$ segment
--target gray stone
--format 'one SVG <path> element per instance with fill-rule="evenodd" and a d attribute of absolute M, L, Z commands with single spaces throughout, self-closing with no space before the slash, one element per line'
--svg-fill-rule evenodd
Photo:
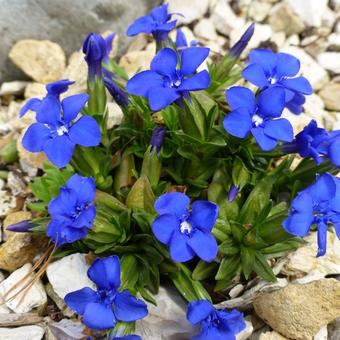
<path fill-rule="evenodd" d="M 340 317 L 332 321 L 328 326 L 328 332 L 329 340 L 336 340 L 340 339 Z"/>
<path fill-rule="evenodd" d="M 71 2 L 68 0 L 15 0 L 10 1 L 6 0 L 0 0 L 0 33 L 1 37 L 0 70 L 0 77 L 1 81 L 24 78 L 23 73 L 15 67 L 8 58 L 8 52 L 15 42 L 26 38 L 41 40 L 47 39 L 57 43 L 63 48 L 67 55 L 80 48 L 83 40 L 89 32 L 93 31 L 98 32 L 109 30 L 115 31 L 123 38 L 121 48 L 125 48 L 128 40 L 124 37 L 127 27 L 131 23 L 138 17 L 142 15 L 159 2 L 158 0 L 136 0 L 132 1 L 118 0 L 75 0 Z"/>
<path fill-rule="evenodd" d="M 28 83 L 27 81 L 13 81 L 11 82 L 6 82 L 1 85 L 0 90 L 0 96 L 11 95 L 19 95 L 23 94 L 26 87 Z"/>

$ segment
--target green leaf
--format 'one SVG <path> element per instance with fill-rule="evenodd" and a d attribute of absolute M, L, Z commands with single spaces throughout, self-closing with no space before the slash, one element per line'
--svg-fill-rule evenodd
<path fill-rule="evenodd" d="M 242 270 L 245 277 L 248 281 L 248 279 L 250 275 L 253 270 L 253 267 L 255 259 L 255 250 L 251 248 L 243 246 L 241 246 L 241 256 Z"/>
<path fill-rule="evenodd" d="M 136 284 L 138 280 L 138 262 L 134 256 L 132 255 L 123 255 L 121 258 L 121 288 L 122 290 L 131 288 L 134 289 Z"/>
<path fill-rule="evenodd" d="M 261 253 L 270 255 L 271 257 L 275 256 L 281 256 L 285 254 L 286 252 L 297 249 L 299 247 L 304 244 L 304 240 L 299 238 L 295 237 L 291 239 L 284 242 L 278 243 L 268 247 L 261 249 Z"/>
<path fill-rule="evenodd" d="M 192 278 L 195 280 L 199 280 L 198 281 L 206 279 L 213 275 L 217 271 L 218 265 L 218 264 L 214 262 L 208 263 L 201 260 L 202 261 L 199 261 L 194 270 L 192 274 Z"/>
<path fill-rule="evenodd" d="M 226 240 L 219 245 L 218 250 L 221 253 L 229 256 L 238 254 L 240 251 L 240 247 L 236 244 L 235 243 L 233 239 L 230 238 Z"/>
<path fill-rule="evenodd" d="M 277 281 L 276 277 L 268 263 L 264 255 L 262 255 L 258 250 L 255 255 L 255 259 L 253 268 L 256 273 L 262 278 L 267 281 L 271 282 L 275 282 Z"/>
<path fill-rule="evenodd" d="M 228 257 L 224 257 L 221 262 L 217 273 L 215 277 L 216 280 L 220 280 L 229 281 L 235 276 L 240 265 L 240 256 L 238 255 Z"/>
<path fill-rule="evenodd" d="M 233 184 L 241 190 L 245 185 L 249 183 L 250 175 L 247 168 L 246 167 L 243 162 L 239 157 L 236 157 L 233 164 L 232 172 L 232 176 Z"/>
<path fill-rule="evenodd" d="M 234 239 L 239 243 L 241 243 L 243 239 L 247 232 L 247 229 L 241 224 L 237 222 L 233 221 L 232 220 L 230 224 L 231 226 L 231 232 L 233 236 Z"/>
<path fill-rule="evenodd" d="M 159 181 L 161 173 L 162 164 L 159 157 L 158 156 L 155 147 L 152 151 L 150 146 L 149 146 L 144 155 L 141 172 L 141 175 L 144 175 L 148 178 L 152 188 L 155 189 Z"/>

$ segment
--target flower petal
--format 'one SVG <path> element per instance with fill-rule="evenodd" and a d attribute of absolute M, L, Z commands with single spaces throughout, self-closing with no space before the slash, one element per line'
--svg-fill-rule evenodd
<path fill-rule="evenodd" d="M 168 10 L 168 4 L 163 4 L 152 9 L 151 14 L 150 12 L 151 16 L 156 20 L 154 21 L 163 22 L 164 22 L 168 20 L 168 15 L 169 17 Z"/>
<path fill-rule="evenodd" d="M 53 217 L 55 217 L 59 215 L 64 215 L 66 216 L 72 213 L 72 209 L 76 206 L 77 202 L 77 195 L 75 191 L 62 187 L 60 190 L 59 195 L 51 200 L 48 206 L 48 210 L 49 214 Z"/>
<path fill-rule="evenodd" d="M 280 81 L 281 84 L 289 89 L 293 90 L 294 91 L 300 92 L 306 95 L 309 95 L 313 93 L 313 90 L 310 83 L 309 82 L 305 77 L 299 76 L 301 77 L 292 78 L 288 79 L 284 79 Z"/>
<path fill-rule="evenodd" d="M 158 88 L 153 88 L 148 92 L 148 96 L 150 107 L 152 110 L 157 111 L 162 109 L 169 105 L 175 101 L 179 98 L 180 98 L 180 94 L 177 92 L 175 88 L 156 87 Z"/>
<path fill-rule="evenodd" d="M 256 64 L 252 64 L 248 66 L 242 71 L 242 76 L 251 83 L 261 88 L 268 86 L 269 84 L 268 80 L 263 69 L 260 65 Z"/>
<path fill-rule="evenodd" d="M 208 57 L 210 50 L 209 48 L 199 47 L 191 47 L 183 50 L 181 54 L 181 66 L 180 70 L 183 75 L 186 76 L 190 75 L 195 72 L 198 67 L 202 64 L 204 60 Z"/>
<path fill-rule="evenodd" d="M 61 109 L 59 99 L 51 95 L 47 95 L 41 102 L 36 112 L 36 118 L 39 123 L 48 124 L 54 126 L 56 126 L 61 116 Z"/>
<path fill-rule="evenodd" d="M 214 203 L 204 200 L 196 200 L 192 205 L 192 211 L 190 217 L 190 222 L 196 226 L 203 230 L 210 231 L 213 227 L 215 223 L 219 213 L 219 206 Z"/>
<path fill-rule="evenodd" d="M 141 319 L 145 317 L 149 313 L 146 304 L 141 300 L 132 295 L 129 291 L 126 290 L 122 292 L 117 294 L 114 301 L 114 313 L 116 317 L 119 321 L 129 322 Z"/>
<path fill-rule="evenodd" d="M 249 63 L 252 64 L 257 64 L 263 68 L 264 72 L 268 75 L 272 73 L 275 67 L 277 66 L 278 58 L 277 54 L 268 49 L 264 49 L 258 48 L 260 49 L 255 49 L 250 52 L 249 57 Z"/>
<path fill-rule="evenodd" d="M 55 165 L 60 168 L 66 166 L 70 161 L 72 157 L 74 150 L 75 145 L 66 135 L 62 135 L 52 139 L 49 139 L 44 145 L 43 150 L 46 154 L 47 158 Z"/>
<path fill-rule="evenodd" d="M 175 230 L 179 230 L 180 225 L 180 221 L 179 220 L 175 215 L 168 214 L 164 214 L 159 216 L 153 221 L 152 226 L 152 230 L 155 236 L 158 240 L 164 244 L 168 244 L 171 238 L 173 233 Z"/>
<path fill-rule="evenodd" d="M 98 124 L 95 119 L 89 116 L 83 116 L 74 123 L 71 127 L 69 131 L 69 137 L 73 143 L 78 144 L 82 146 L 89 147 L 97 146 L 100 142 L 101 138 L 101 133 Z"/>
<path fill-rule="evenodd" d="M 111 306 L 99 303 L 89 303 L 86 307 L 83 317 L 83 321 L 86 326 L 92 329 L 102 330 L 112 328 L 115 326 L 116 322 L 115 316 L 112 310 Z"/>
<path fill-rule="evenodd" d="M 96 215 L 96 210 L 95 206 L 90 206 L 88 207 L 80 213 L 80 215 L 75 219 L 73 227 L 76 228 L 91 228 Z"/>
<path fill-rule="evenodd" d="M 185 262 L 191 260 L 195 255 L 195 254 L 191 247 L 189 247 L 187 243 L 188 241 L 188 236 L 185 235 L 179 232 L 174 232 L 170 241 L 169 247 L 170 249 L 170 255 L 173 260 L 177 262 Z"/>
<path fill-rule="evenodd" d="M 61 103 L 64 115 L 63 116 L 65 122 L 68 123 L 75 119 L 85 105 L 89 98 L 89 94 L 77 94 L 75 95 L 69 96 L 62 100 L 62 103 Z"/>
<path fill-rule="evenodd" d="M 252 123 L 251 118 L 246 108 L 240 108 L 230 112 L 224 119 L 223 122 L 223 126 L 226 131 L 233 136 L 240 138 L 245 138 L 248 134 L 250 131 L 252 127 Z"/>
<path fill-rule="evenodd" d="M 151 70 L 163 75 L 167 76 L 171 79 L 176 73 L 176 68 L 178 61 L 177 55 L 175 51 L 169 48 L 162 48 L 153 59 L 150 66 Z"/>
<path fill-rule="evenodd" d="M 205 89 L 209 87 L 210 83 L 210 76 L 208 72 L 209 71 L 204 70 L 200 72 L 187 79 L 184 80 L 178 88 L 179 91 L 192 91 Z"/>
<path fill-rule="evenodd" d="M 91 177 L 85 177 L 79 175 L 79 174 L 75 174 L 71 177 L 70 177 L 66 183 L 66 187 L 74 191 L 77 195 L 78 202 L 87 204 L 92 202 L 94 200 L 95 196 L 95 190 L 96 190 L 95 186 L 95 182 L 93 178 Z"/>
<path fill-rule="evenodd" d="M 241 107 L 247 109 L 249 113 L 253 113 L 255 108 L 255 96 L 253 92 L 249 89 L 245 87 L 238 86 L 234 86 L 227 90 L 226 91 L 226 98 L 228 103 L 232 110 L 235 110 Z"/>
<path fill-rule="evenodd" d="M 328 156 L 332 163 L 336 165 L 336 166 L 340 166 L 340 139 L 338 139 L 336 140 L 330 144 L 328 151 Z"/>
<path fill-rule="evenodd" d="M 292 77 L 296 75 L 299 72 L 300 68 L 300 63 L 299 59 L 298 59 L 292 55 L 285 53 L 278 53 L 277 56 L 276 75 L 277 73 L 278 78 L 284 77 L 284 76 L 288 77 Z"/>
<path fill-rule="evenodd" d="M 40 106 L 41 102 L 41 100 L 37 98 L 32 98 L 27 101 L 26 102 L 20 110 L 19 113 L 19 117 L 21 117 L 25 115 L 27 111 L 31 110 L 36 112 Z"/>
<path fill-rule="evenodd" d="M 46 85 L 46 89 L 48 93 L 49 94 L 57 97 L 62 93 L 66 92 L 67 91 L 69 86 L 75 83 L 74 81 L 71 81 L 67 79 L 62 79 L 48 84 Z"/>
<path fill-rule="evenodd" d="M 268 151 L 271 150 L 276 147 L 277 143 L 278 142 L 274 139 L 264 134 L 264 129 L 261 127 L 256 127 L 258 128 L 253 128 L 252 127 L 251 132 L 260 148 L 264 151 Z"/>
<path fill-rule="evenodd" d="M 186 195 L 182 193 L 178 192 L 171 192 L 161 195 L 155 202 L 154 207 L 155 209 L 160 215 L 165 214 L 171 214 L 175 215 L 179 218 L 183 217 L 182 216 L 186 211 L 189 205 L 190 201 L 189 197 Z"/>
<path fill-rule="evenodd" d="M 312 215 L 310 215 L 302 213 L 293 213 L 293 214 L 283 221 L 282 225 L 286 232 L 293 235 L 303 237 L 307 235 L 312 224 L 314 219 Z"/>
<path fill-rule="evenodd" d="M 259 114 L 263 117 L 279 117 L 282 113 L 285 106 L 285 90 L 281 87 L 275 86 L 267 89 L 261 92 L 258 97 L 258 102 Z"/>
<path fill-rule="evenodd" d="M 140 33 L 145 33 L 147 34 L 152 32 L 154 28 L 154 19 L 150 16 L 143 16 L 139 18 L 134 22 L 134 23 L 130 25 L 126 33 L 128 37 L 129 36 L 134 36 Z"/>
<path fill-rule="evenodd" d="M 148 71 L 143 71 L 135 75 L 130 79 L 128 81 L 126 86 L 127 92 L 134 95 L 143 96 L 147 96 L 148 93 L 151 87 L 162 87 L 163 83 L 162 76 L 158 74 L 159 73 L 153 71 L 147 70 Z"/>
<path fill-rule="evenodd" d="M 97 302 L 98 300 L 98 296 L 94 290 L 88 287 L 86 287 L 81 289 L 67 294 L 64 298 L 65 303 L 73 310 L 79 315 L 83 315 L 85 310 L 86 305 L 92 302 Z"/>
<path fill-rule="evenodd" d="M 218 250 L 217 242 L 215 238 L 213 237 L 211 233 L 204 232 L 198 229 L 193 232 L 193 233 L 191 237 L 188 241 L 187 243 L 190 247 L 196 254 L 196 255 L 204 261 L 209 262 L 211 262 L 216 258 Z"/>
<path fill-rule="evenodd" d="M 23 137 L 22 143 L 25 149 L 31 152 L 41 152 L 46 141 L 50 139 L 50 131 L 44 124 L 38 123 L 33 123 L 33 124 L 29 126 Z"/>
<path fill-rule="evenodd" d="M 265 122 L 264 131 L 264 133 L 268 136 L 281 141 L 289 142 L 293 141 L 294 137 L 293 129 L 290 123 L 287 119 L 281 118 Z"/>
<path fill-rule="evenodd" d="M 318 224 L 317 232 L 318 246 L 318 250 L 317 257 L 325 255 L 327 247 L 327 224 L 321 222 L 319 223 Z"/>
<path fill-rule="evenodd" d="M 193 301 L 188 304 L 186 318 L 187 316 L 187 320 L 193 325 L 196 325 L 204 320 L 214 311 L 214 307 L 213 306 L 209 301 L 205 300 L 196 300 L 198 301 Z"/>
<path fill-rule="evenodd" d="M 324 173 L 317 178 L 316 182 L 309 186 L 307 190 L 310 195 L 313 199 L 314 202 L 318 202 L 327 201 L 335 197 L 336 191 L 336 184 L 334 180 L 332 175 L 328 173 Z"/>

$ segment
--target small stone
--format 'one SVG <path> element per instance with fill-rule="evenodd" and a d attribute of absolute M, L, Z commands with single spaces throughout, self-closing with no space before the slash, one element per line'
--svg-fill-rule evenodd
<path fill-rule="evenodd" d="M 45 286 L 45 290 L 47 294 L 53 301 L 57 306 L 64 316 L 72 318 L 70 317 L 74 316 L 75 312 L 68 307 L 65 303 L 63 299 L 56 294 L 52 287 L 50 283 L 49 283 Z"/>
<path fill-rule="evenodd" d="M 331 72 L 339 74 L 340 72 L 340 52 L 324 52 L 320 54 L 317 59 L 320 65 Z"/>
<path fill-rule="evenodd" d="M 16 198 L 12 195 L 11 195 L 6 191 L 4 190 L 0 190 L 0 217 L 3 217 L 9 214 L 16 206 Z"/>
<path fill-rule="evenodd" d="M 230 290 L 229 293 L 230 298 L 234 298 L 238 296 L 243 292 L 244 288 L 245 287 L 241 284 L 238 284 Z"/>
<path fill-rule="evenodd" d="M 289 284 L 288 286 L 280 290 L 273 292 L 260 294 L 254 301 L 254 307 L 257 314 L 276 331 L 289 338 L 300 340 L 305 340 L 309 339 L 319 332 L 322 326 L 326 325 L 340 315 L 340 282 L 334 279 L 324 279 L 319 281 L 315 281 L 304 285 Z"/>
<path fill-rule="evenodd" d="M 293 10 L 289 4 L 285 2 L 280 2 L 272 8 L 269 18 L 269 23 L 274 31 L 284 31 L 287 35 L 298 34 L 302 32 L 305 28 L 305 25 L 301 19 Z"/>
<path fill-rule="evenodd" d="M 323 326 L 320 330 L 313 338 L 313 340 L 327 340 L 328 338 L 328 333 L 327 326 Z"/>
<path fill-rule="evenodd" d="M 262 22 L 267 17 L 272 6 L 269 3 L 256 1 L 252 1 L 248 7 L 248 14 L 250 18 L 257 22 Z"/>
<path fill-rule="evenodd" d="M 340 99 L 339 95 L 340 91 L 340 83 L 330 82 L 320 90 L 319 94 L 322 99 L 324 102 L 327 109 L 330 110 L 340 111 Z"/>
<path fill-rule="evenodd" d="M 54 322 L 52 321 L 48 323 L 48 326 L 52 333 L 56 338 L 56 339 L 73 340 L 84 339 L 86 335 L 82 332 L 85 330 L 85 326 L 79 321 L 72 320 L 66 319 L 62 319 L 62 320 L 58 322 Z"/>
<path fill-rule="evenodd" d="M 245 340 L 249 338 L 252 334 L 254 329 L 251 321 L 249 317 L 246 317 L 245 320 L 246 327 L 240 332 L 237 334 L 236 335 L 236 340 Z"/>
<path fill-rule="evenodd" d="M 87 271 L 89 267 L 86 262 L 86 255 L 84 254 L 77 253 L 65 257 L 52 263 L 48 265 L 46 273 L 49 281 L 53 289 L 60 298 L 64 299 L 65 295 L 76 290 L 86 287 L 95 288 L 94 284 L 87 276 Z"/>
<path fill-rule="evenodd" d="M 194 32 L 197 37 L 207 41 L 216 40 L 217 38 L 217 34 L 214 25 L 211 20 L 207 19 L 208 18 L 204 18 L 198 22 L 194 28 Z"/>
<path fill-rule="evenodd" d="M 328 41 L 329 45 L 333 46 L 340 47 L 340 33 L 333 33 L 328 36 Z"/>
<path fill-rule="evenodd" d="M 27 185 L 25 181 L 23 180 L 23 176 L 21 176 L 16 172 L 11 171 L 8 173 L 7 180 L 7 186 L 11 191 L 14 196 L 22 196 L 26 194 L 28 190 L 27 189 Z"/>
<path fill-rule="evenodd" d="M 23 71 L 34 80 L 41 83 L 48 83 L 60 79 L 65 69 L 66 59 L 64 52 L 58 44 L 47 40 L 35 40 L 27 39 L 18 41 L 12 48 L 9 54 L 10 59 Z"/>
<path fill-rule="evenodd" d="M 33 325 L 29 325 L 31 326 L 27 326 L 12 328 L 0 328 L 0 338 L 3 340 L 40 340 L 43 338 L 45 332 L 43 328 L 39 326 Z"/>
<path fill-rule="evenodd" d="M 31 272 L 32 266 L 29 262 L 23 266 L 15 271 L 8 277 L 4 281 L 0 283 L 0 295 L 3 300 L 6 300 L 5 304 L 15 313 L 26 313 L 30 311 L 34 308 L 39 307 L 43 305 L 47 302 L 47 296 L 41 281 L 39 280 L 34 283 L 28 290 L 25 290 L 25 286 L 34 280 L 34 273 L 27 275 Z M 12 289 L 15 285 L 17 287 Z M 13 295 L 13 299 L 9 299 L 12 297 Z M 6 297 L 6 292 L 8 294 Z"/>
<path fill-rule="evenodd" d="M 119 66 L 123 67 L 127 73 L 129 77 L 130 77 L 137 73 L 138 72 L 149 69 L 151 61 L 154 57 L 154 53 L 150 51 L 134 51 L 128 53 L 121 57 L 119 64 Z"/>
<path fill-rule="evenodd" d="M 25 81 L 14 81 L 10 82 L 3 82 L 0 88 L 0 96 L 11 95 L 19 95 L 23 94 L 26 87 L 29 82 Z"/>
<path fill-rule="evenodd" d="M 26 87 L 24 95 L 26 99 L 34 98 L 38 98 L 41 99 L 47 94 L 47 90 L 46 89 L 45 84 L 34 82 L 30 82 Z"/>
<path fill-rule="evenodd" d="M 122 121 L 124 117 L 124 116 L 123 112 L 121 108 L 117 103 L 113 102 L 108 102 L 107 105 L 108 118 L 107 123 L 107 128 L 110 129 L 114 127 L 115 125 L 119 125 Z"/>
<path fill-rule="evenodd" d="M 188 24 L 203 17 L 208 10 L 209 4 L 209 0 L 193 0 L 189 1 L 177 0 L 168 0 L 167 2 L 169 5 L 169 13 L 179 13 L 184 16 L 178 16 L 176 17 L 178 24 Z"/>
<path fill-rule="evenodd" d="M 284 337 L 278 333 L 274 331 L 267 331 L 269 332 L 265 332 L 260 335 L 259 340 L 289 340 L 285 337 Z"/>

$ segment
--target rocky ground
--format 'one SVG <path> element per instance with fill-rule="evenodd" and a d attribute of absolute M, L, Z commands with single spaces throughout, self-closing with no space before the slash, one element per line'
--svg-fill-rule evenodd
<path fill-rule="evenodd" d="M 62 78 L 68 78 L 77 82 L 70 88 L 73 93 L 86 90 L 86 65 L 80 52 L 75 51 L 67 60 L 63 49 L 53 41 L 19 40 L 9 51 L 9 60 L 30 77 L 30 81 L 14 81 L 2 83 L 0 90 L 0 216 L 2 223 L 0 254 L 0 299 L 4 300 L 0 307 L 0 339 L 21 339 L 33 340 L 46 339 L 82 339 L 84 327 L 74 317 L 74 313 L 65 306 L 62 298 L 70 291 L 93 285 L 85 275 L 88 265 L 87 256 L 83 254 L 74 254 L 54 262 L 47 267 L 46 275 L 39 279 L 26 294 L 20 293 L 13 299 L 7 300 L 21 289 L 14 285 L 24 278 L 22 286 L 32 278 L 31 270 L 44 248 L 45 240 L 26 234 L 15 234 L 5 230 L 8 225 L 31 217 L 26 207 L 30 200 L 30 193 L 27 184 L 40 170 L 45 160 L 44 155 L 27 153 L 21 146 L 20 140 L 24 130 L 32 120 L 30 114 L 19 120 L 18 111 L 26 99 L 33 97 L 42 97 L 45 93 L 44 84 Z M 299 131 L 312 119 L 330 129 L 340 129 L 340 0 L 168 0 L 171 12 L 182 13 L 185 17 L 178 17 L 188 41 L 196 40 L 212 49 L 212 60 L 225 52 L 240 36 L 250 22 L 256 22 L 255 34 L 248 48 L 262 46 L 293 54 L 301 60 L 301 71 L 312 83 L 315 93 L 307 98 L 304 114 L 297 116 L 286 113 L 293 122 L 295 130 Z M 221 303 L 222 307 L 242 309 L 247 315 L 247 328 L 239 335 L 238 339 L 268 340 L 273 339 L 340 339 L 340 243 L 333 234 L 329 232 L 327 256 L 316 258 L 316 233 L 306 238 L 307 244 L 274 264 L 278 282 L 272 285 L 255 278 L 245 286 L 236 279 L 229 291 L 230 300 Z M 137 324 L 138 332 L 147 340 L 172 339 L 187 339 L 193 331 L 185 320 L 185 305 L 176 292 L 164 286 L 157 297 L 158 307 L 150 306 L 150 316 Z M 120 65 L 124 67 L 131 77 L 137 70 L 147 68 L 156 48 L 148 37 L 140 36 L 131 41 L 125 54 L 120 57 Z M 117 105 L 111 101 L 108 105 L 112 125 L 120 122 L 122 113 Z M 17 162 L 12 163 L 6 157 L 13 156 L 5 146 L 17 143 L 19 157 Z M 113 54 L 117 53 L 119 42 L 116 38 Z"/>

